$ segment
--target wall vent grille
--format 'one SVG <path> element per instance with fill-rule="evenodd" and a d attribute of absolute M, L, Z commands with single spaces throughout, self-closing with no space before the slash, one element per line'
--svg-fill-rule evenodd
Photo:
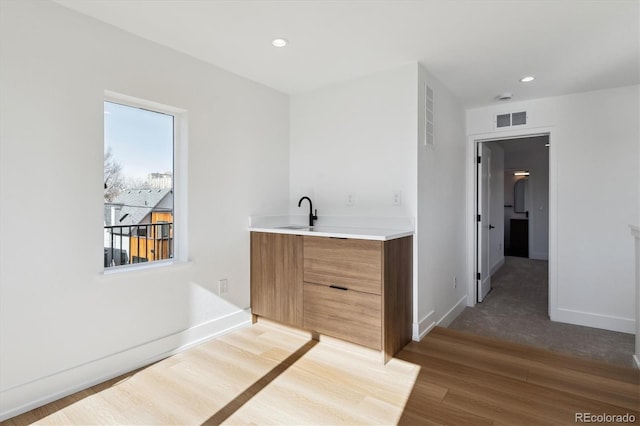
<path fill-rule="evenodd" d="M 435 146 L 434 131 L 434 92 L 432 87 L 425 83 L 425 145 L 432 148 Z"/>
<path fill-rule="evenodd" d="M 527 125 L 527 111 L 523 111 L 519 112 L 500 114 L 496 115 L 495 124 L 497 128 L 502 128 L 516 126 Z"/>
<path fill-rule="evenodd" d="M 497 128 L 510 127 L 511 125 L 511 114 L 500 114 L 496 116 L 496 126 Z"/>
<path fill-rule="evenodd" d="M 527 116 L 526 112 L 517 112 L 511 114 L 512 120 L 511 118 L 512 124 L 511 122 L 512 126 L 519 125 L 526 125 L 527 121 Z"/>

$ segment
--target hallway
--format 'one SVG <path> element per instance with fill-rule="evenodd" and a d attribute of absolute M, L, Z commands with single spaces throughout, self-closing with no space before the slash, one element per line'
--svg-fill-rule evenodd
<path fill-rule="evenodd" d="M 548 293 L 547 262 L 516 257 L 505 257 L 505 263 L 492 277 L 492 289 L 484 301 L 471 308 L 467 307 L 453 322 L 449 328 L 470 332 L 481 335 L 534 346 L 558 352 L 589 358 L 623 366 L 633 367 L 634 335 L 550 321 L 547 314 Z"/>

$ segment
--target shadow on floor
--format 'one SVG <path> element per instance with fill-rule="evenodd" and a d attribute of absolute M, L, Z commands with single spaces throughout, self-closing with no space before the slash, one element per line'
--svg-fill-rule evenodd
<path fill-rule="evenodd" d="M 318 343 L 316 340 L 310 340 L 296 351 L 276 366 L 226 405 L 219 410 L 202 424 L 205 425 L 219 425 L 232 415 L 255 396 L 259 392 L 266 387 L 292 365 L 301 358 Z"/>

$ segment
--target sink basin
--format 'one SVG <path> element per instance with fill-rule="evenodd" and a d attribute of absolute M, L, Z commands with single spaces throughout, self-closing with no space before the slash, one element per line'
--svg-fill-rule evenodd
<path fill-rule="evenodd" d="M 286 226 L 280 226 L 275 228 L 278 229 L 282 229 L 301 230 L 306 230 L 308 231 L 313 229 L 310 226 L 306 225 L 284 225 Z"/>

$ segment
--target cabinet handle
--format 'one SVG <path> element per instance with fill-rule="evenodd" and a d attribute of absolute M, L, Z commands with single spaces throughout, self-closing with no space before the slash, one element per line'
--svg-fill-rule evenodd
<path fill-rule="evenodd" d="M 330 285 L 330 288 L 346 291 L 348 290 L 348 288 L 340 286 L 334 285 Z"/>

